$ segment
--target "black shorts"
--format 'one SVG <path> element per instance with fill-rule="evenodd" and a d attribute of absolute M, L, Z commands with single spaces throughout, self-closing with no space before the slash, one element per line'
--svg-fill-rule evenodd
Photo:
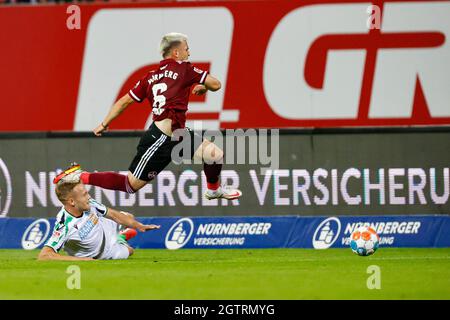
<path fill-rule="evenodd" d="M 129 170 L 135 178 L 146 181 L 150 181 L 166 167 L 172 160 L 172 149 L 183 140 L 182 136 L 178 141 L 173 141 L 172 138 L 162 133 L 156 125 L 153 123 L 141 138 L 137 147 L 137 153 L 129 166 Z M 182 149 L 179 155 L 184 159 L 192 159 L 195 152 L 202 142 L 202 137 L 187 127 L 185 132 L 183 132 L 186 138 L 191 137 L 187 142 L 189 145 L 184 146 L 190 151 L 189 154 L 184 154 Z"/>

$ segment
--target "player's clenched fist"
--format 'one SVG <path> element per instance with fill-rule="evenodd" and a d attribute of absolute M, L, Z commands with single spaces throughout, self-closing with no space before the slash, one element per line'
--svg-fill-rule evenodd
<path fill-rule="evenodd" d="M 195 86 L 192 92 L 195 95 L 202 95 L 206 93 L 207 91 L 207 89 L 205 85 L 200 84 Z"/>
<path fill-rule="evenodd" d="M 102 123 L 96 127 L 93 131 L 93 133 L 97 136 L 101 136 L 103 132 L 107 131 L 108 130 L 108 126 L 103 125 L 103 123 Z"/>

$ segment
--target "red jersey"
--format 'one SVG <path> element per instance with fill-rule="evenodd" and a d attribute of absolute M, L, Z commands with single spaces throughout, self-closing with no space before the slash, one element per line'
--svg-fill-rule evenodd
<path fill-rule="evenodd" d="M 146 97 L 153 107 L 153 121 L 159 121 L 168 118 L 172 119 L 172 131 L 185 127 L 186 117 L 191 86 L 196 83 L 204 84 L 208 72 L 199 69 L 195 67 L 189 62 L 179 62 L 172 59 L 161 60 L 159 69 L 151 71 L 142 78 L 128 93 L 136 101 L 141 103 Z"/>

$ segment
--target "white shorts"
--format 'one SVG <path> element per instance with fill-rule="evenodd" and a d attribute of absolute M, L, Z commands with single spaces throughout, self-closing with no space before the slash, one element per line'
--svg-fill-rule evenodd
<path fill-rule="evenodd" d="M 128 247 L 125 243 L 120 242 L 118 239 L 118 233 L 120 226 L 115 222 L 109 219 L 104 218 L 103 222 L 103 226 L 108 244 L 105 248 L 105 250 L 102 255 L 98 258 L 102 260 L 117 259 L 127 259 L 130 254 Z"/>
<path fill-rule="evenodd" d="M 105 254 L 103 258 L 103 256 L 99 259 L 114 259 L 112 260 L 121 259 L 126 259 L 130 256 L 128 247 L 124 244 L 119 243 L 115 243 L 111 248 L 108 253 Z"/>

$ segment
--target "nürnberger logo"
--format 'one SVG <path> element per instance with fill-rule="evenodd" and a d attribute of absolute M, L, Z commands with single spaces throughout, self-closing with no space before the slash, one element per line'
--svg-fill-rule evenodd
<path fill-rule="evenodd" d="M 28 227 L 24 233 L 22 239 L 22 245 L 23 249 L 28 250 L 32 250 L 37 248 L 44 243 L 48 236 L 50 231 L 50 222 L 46 219 L 38 219 L 28 226 Z"/>
<path fill-rule="evenodd" d="M 189 218 L 182 218 L 173 224 L 166 236 L 165 240 L 165 244 L 167 249 L 174 250 L 179 249 L 183 247 L 187 244 L 193 233 L 194 229 L 194 225 L 193 221 Z"/>
<path fill-rule="evenodd" d="M 312 242 L 315 249 L 326 249 L 331 247 L 335 242 L 338 238 L 341 230 L 341 224 L 339 219 L 335 217 L 330 217 L 321 222 L 314 233 Z"/>

